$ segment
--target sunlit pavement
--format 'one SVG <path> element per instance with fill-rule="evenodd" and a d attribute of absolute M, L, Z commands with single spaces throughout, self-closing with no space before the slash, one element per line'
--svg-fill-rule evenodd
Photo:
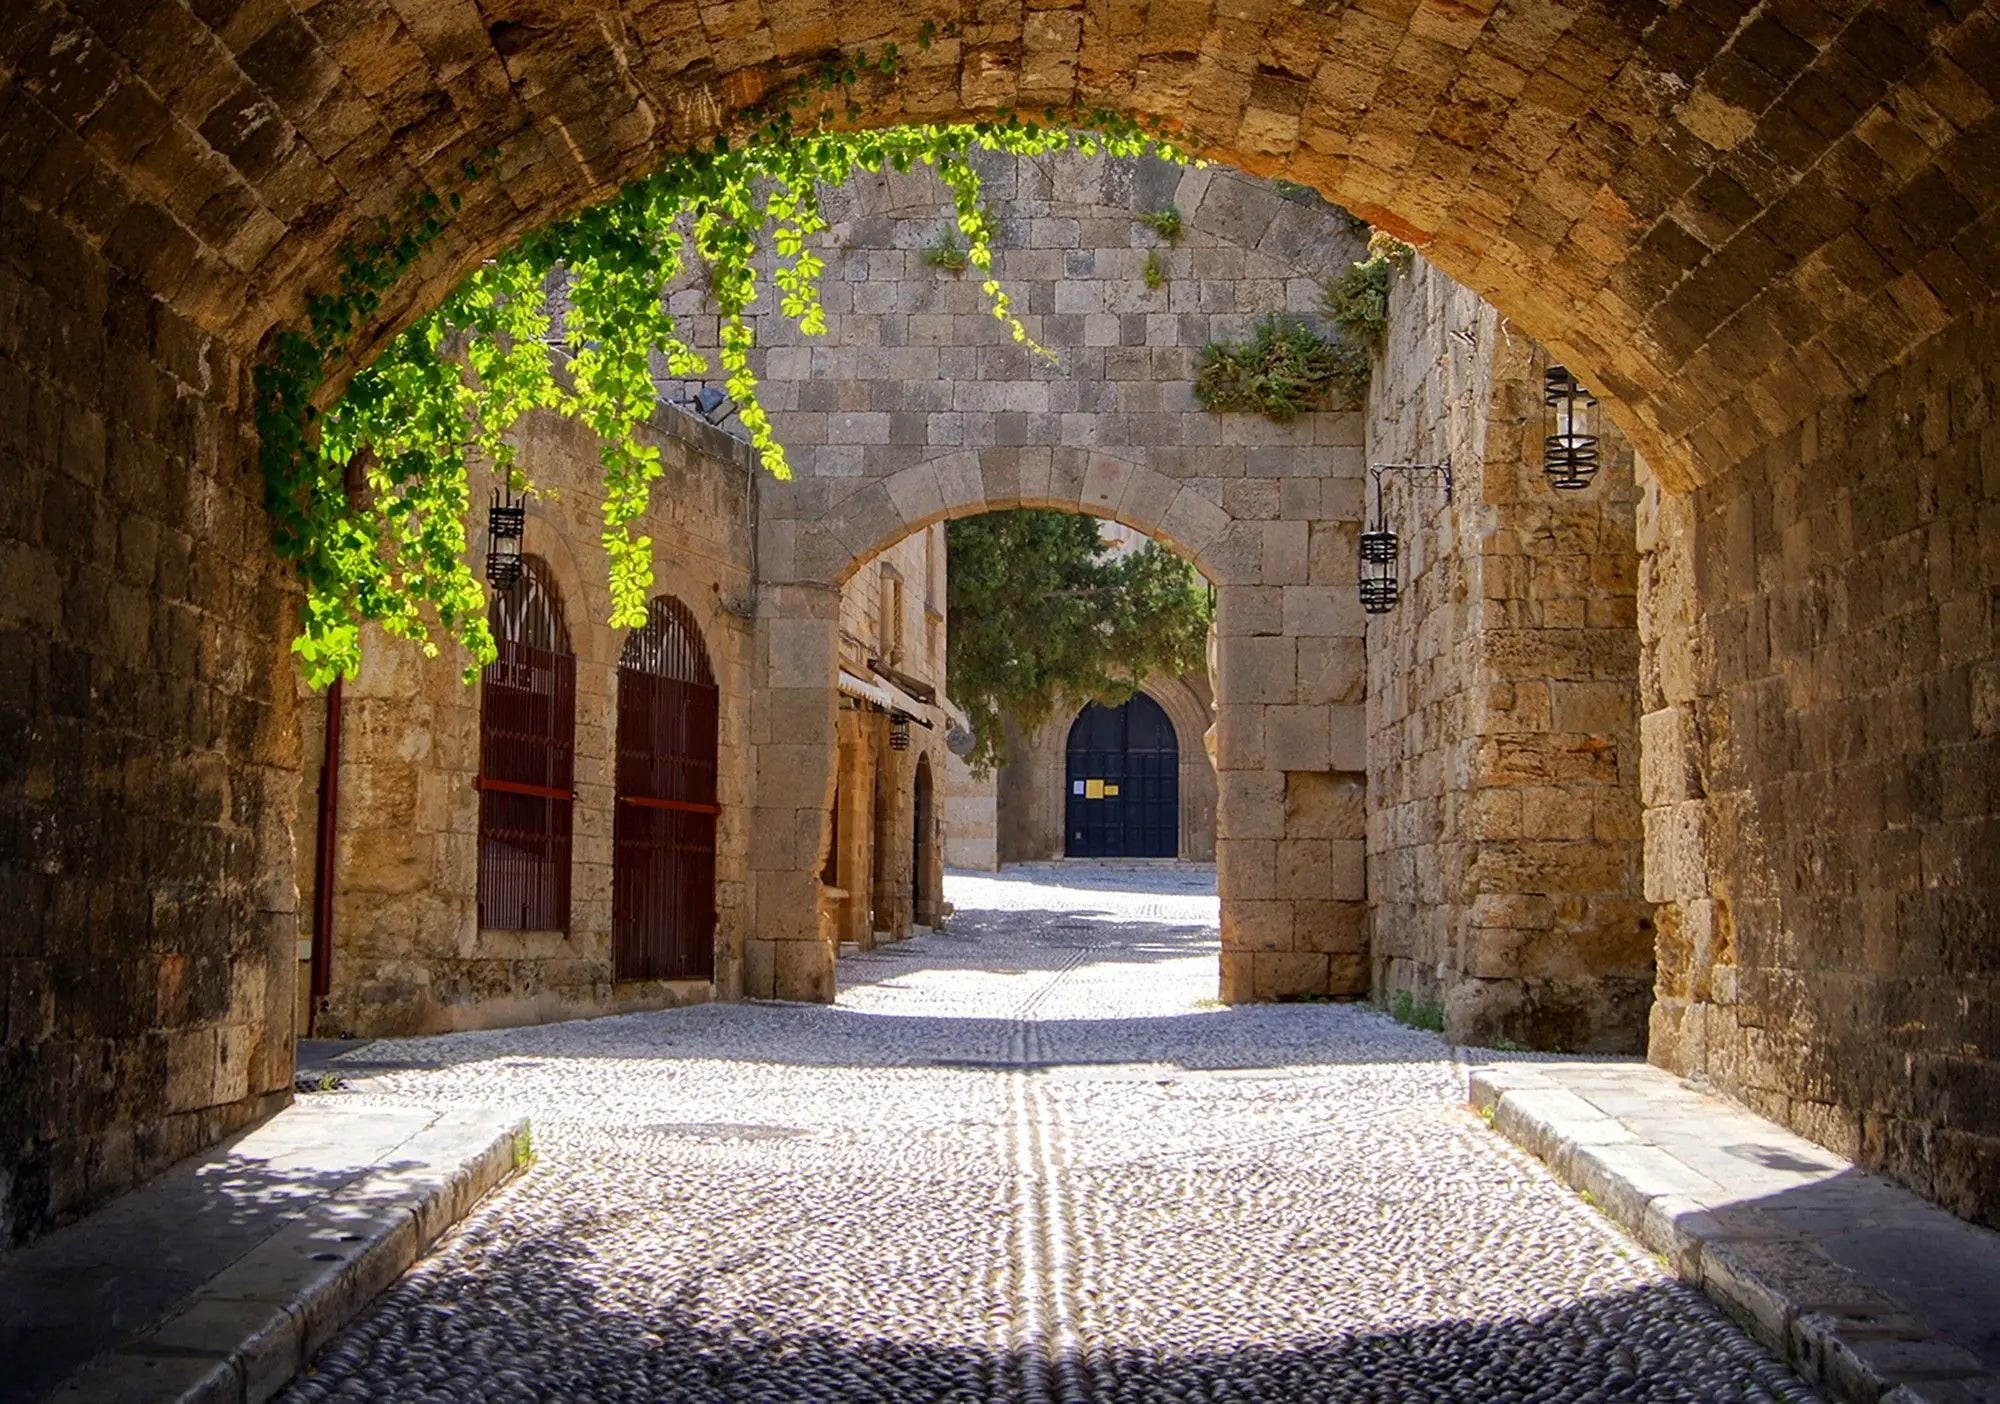
<path fill-rule="evenodd" d="M 373 1045 L 347 1056 L 355 1096 L 516 1107 L 533 1117 L 537 1161 L 326 1351 L 292 1399 L 1511 1401 L 1806 1399 L 1815 1397 L 1728 1321 L 1463 1108 L 1464 1073 L 1450 1046 L 1357 1005 L 1217 1007 L 1213 873 L 1174 867 L 1040 865 L 948 879 L 949 930 L 844 960 L 837 1007 L 743 1004 Z"/>

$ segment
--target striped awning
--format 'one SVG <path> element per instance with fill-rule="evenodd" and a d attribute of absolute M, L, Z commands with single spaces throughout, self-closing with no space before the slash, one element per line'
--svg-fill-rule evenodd
<path fill-rule="evenodd" d="M 928 729 L 933 725 L 925 716 L 926 704 L 920 702 L 887 681 L 867 681 L 841 668 L 837 675 L 837 688 L 840 693 L 872 704 L 894 717 L 906 718 Z"/>

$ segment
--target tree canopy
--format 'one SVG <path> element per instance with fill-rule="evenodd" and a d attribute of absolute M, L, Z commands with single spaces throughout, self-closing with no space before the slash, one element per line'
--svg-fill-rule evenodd
<path fill-rule="evenodd" d="M 1050 510 L 1029 509 L 985 514 L 951 522 L 948 527 L 948 692 L 970 721 L 976 740 L 967 761 L 982 774 L 1005 758 L 1000 718 L 1009 713 L 1026 729 L 1041 726 L 1062 700 L 1118 705 L 1130 697 L 1150 672 L 1184 673 L 1202 665 L 1212 608 L 1205 582 L 1187 561 L 1151 541 L 1138 551 L 1116 556 L 1103 539 L 1098 518 Z"/>

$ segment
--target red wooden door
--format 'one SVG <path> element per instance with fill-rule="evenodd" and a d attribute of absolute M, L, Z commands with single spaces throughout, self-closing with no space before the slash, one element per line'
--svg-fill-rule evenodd
<path fill-rule="evenodd" d="M 627 640 L 619 667 L 613 890 L 614 974 L 617 979 L 713 979 L 714 968 L 716 823 L 719 810 L 716 785 L 719 697 L 697 624 L 681 602 L 663 597 L 652 602 L 647 626 Z"/>

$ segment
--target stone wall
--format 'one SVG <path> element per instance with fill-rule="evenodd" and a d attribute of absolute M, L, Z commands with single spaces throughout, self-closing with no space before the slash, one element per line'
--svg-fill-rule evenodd
<path fill-rule="evenodd" d="M 1392 287 L 1390 331 L 1370 397 L 1370 464 L 1452 462 L 1452 494 L 1430 475 L 1386 474 L 1385 510 L 1404 547 L 1402 602 L 1369 624 L 1369 855 L 1375 994 L 1437 1003 L 1451 1038 L 1583 1051 L 1641 1051 L 1651 984 L 1652 922 L 1640 890 L 1633 454 L 1607 422 L 1604 467 L 1587 490 L 1557 493 L 1541 479 L 1541 351 L 1473 295 L 1419 261 Z"/>
<path fill-rule="evenodd" d="M 1066 849 L 1068 736 L 1082 707 L 1066 703 L 1031 734 L 1007 722 L 1007 759 L 992 778 L 997 800 L 997 858 L 1002 863 L 1063 858 Z M 1202 739 L 1214 716 L 1206 674 L 1192 674 L 1180 677 L 1158 675 L 1148 678 L 1141 690 L 1160 704 L 1172 722 L 1179 751 L 1179 859 L 1213 863 L 1216 856 L 1216 776 Z"/>
<path fill-rule="evenodd" d="M 569 930 L 481 930 L 478 919 L 480 688 L 460 681 L 465 659 L 453 649 L 428 659 L 417 646 L 368 630 L 360 675 L 346 683 L 334 879 L 334 941 L 330 992 L 311 1025 L 319 1036 L 385 1036 L 518 1024 L 674 1005 L 740 991 L 748 833 L 747 659 L 753 603 L 751 544 L 756 469 L 742 444 L 678 411 L 662 408 L 650 428 L 665 465 L 649 511 L 634 527 L 654 542 L 655 592 L 682 600 L 698 622 L 719 689 L 716 981 L 615 981 L 611 941 L 611 876 L 618 658 L 628 633 L 611 628 L 596 438 L 580 425 L 543 412 L 528 416 L 517 433 L 520 467 L 544 494 L 530 499 L 524 549 L 547 563 L 559 588 L 576 663 L 575 789 Z M 310 696 L 301 814 L 316 816 L 326 701 Z M 314 912 L 314 843 L 299 845 L 298 878 L 306 914 Z M 489 485 L 476 480 L 471 500 L 485 502 Z"/>
<path fill-rule="evenodd" d="M 290 871 L 299 736 L 288 652 L 297 596 L 274 560 L 246 412 L 245 364 L 8 185 L 21 168 L 7 155 L 0 160 L 0 676 L 0 970 L 0 1254 L 282 1104 L 290 1094 L 294 895 Z"/>
<path fill-rule="evenodd" d="M 796 476 L 764 497 L 757 734 L 782 747 L 759 767 L 759 828 L 775 837 L 756 852 L 757 934 L 770 950 L 751 954 L 754 992 L 826 998 L 833 987 L 813 918 L 836 745 L 828 692 L 839 635 L 835 590 L 883 549 L 942 518 L 1017 506 L 1059 507 L 1127 524 L 1187 556 L 1218 588 L 1218 878 L 1223 914 L 1222 995 L 1231 1000 L 1366 992 L 1361 809 L 1321 804 L 1325 776 L 1362 771 L 1362 628 L 1350 562 L 1332 543 L 1352 540 L 1362 456 L 1362 415 L 1325 410 L 1282 425 L 1253 414 L 1204 412 L 1191 394 L 1202 345 L 1241 335 L 1270 310 L 1315 313 L 1323 277 L 1343 270 L 1363 249 L 1359 234 L 1339 210 L 1227 171 L 1069 157 L 986 163 L 991 201 L 1003 224 L 994 267 L 1048 361 L 1025 351 L 987 311 L 976 281 L 927 265 L 923 253 L 944 226 L 942 192 L 927 174 L 860 179 L 828 201 L 827 337 L 811 341 L 765 317 L 764 389 Z M 1288 774 L 1319 814 L 1308 837 L 1287 835 Z M 1140 220 L 1172 204 L 1183 215 L 1184 237 L 1168 245 Z M 698 291 L 676 295 L 698 340 L 706 337 Z M 1149 289 L 1143 268 L 1156 252 L 1166 279 Z"/>
<path fill-rule="evenodd" d="M 2000 1226 L 2000 566 L 2000 308 L 1991 303 L 1848 401 L 1815 415 L 1734 473 L 1686 497 L 1647 487 L 1643 519 L 1646 876 L 1659 910 L 1659 996 L 1652 1019 L 1654 1061 L 1712 1083 L 1831 1148 L 1887 1170 L 1966 1216 Z"/>
<path fill-rule="evenodd" d="M 997 795 L 993 775 L 978 776 L 958 756 L 947 753 L 944 767 L 943 812 L 945 832 L 944 860 L 949 866 L 980 871 L 998 871 L 1000 864 L 998 849 L 999 820 Z"/>

